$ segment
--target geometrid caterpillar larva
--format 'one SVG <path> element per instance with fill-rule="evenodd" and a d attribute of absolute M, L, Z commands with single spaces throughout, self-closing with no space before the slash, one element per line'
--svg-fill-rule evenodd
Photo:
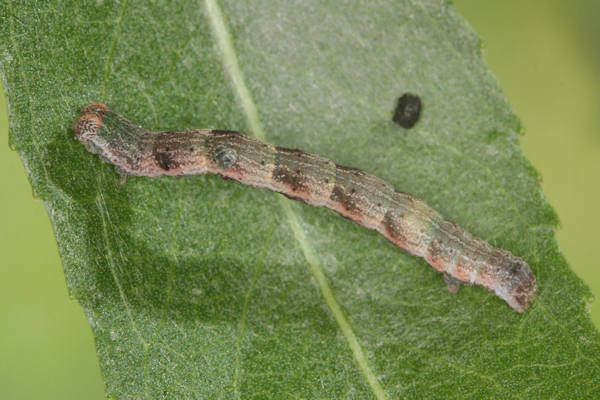
<path fill-rule="evenodd" d="M 416 256 L 423 257 L 432 267 L 443 273 L 450 290 L 458 290 L 458 283 L 481 285 L 503 299 L 518 312 L 525 311 L 536 294 L 536 279 L 527 263 L 506 250 L 493 247 L 483 240 L 474 237 L 457 225 L 445 219 L 423 201 L 406 193 L 396 191 L 391 184 L 361 170 L 338 165 L 327 159 L 303 151 L 274 146 L 233 131 L 197 130 L 170 132 L 153 132 L 142 129 L 100 103 L 92 103 L 84 108 L 73 126 L 77 138 L 90 151 L 118 167 L 123 173 L 150 177 L 191 175 L 211 173 L 251 186 L 269 189 L 315 206 L 324 206 L 369 229 L 375 229 L 397 246 Z"/>

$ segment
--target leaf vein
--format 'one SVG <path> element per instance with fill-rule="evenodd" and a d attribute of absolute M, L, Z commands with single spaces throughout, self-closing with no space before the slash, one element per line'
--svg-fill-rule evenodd
<path fill-rule="evenodd" d="M 120 33 L 124 14 L 128 4 L 128 0 L 124 0 L 121 10 L 114 32 L 114 36 L 107 58 L 105 65 L 105 74 L 103 82 L 102 95 L 103 99 L 106 95 L 106 87 L 110 74 L 111 64 L 114 52 L 115 49 L 120 37 Z"/>
<path fill-rule="evenodd" d="M 335 297 L 328 283 L 319 260 L 299 223 L 297 215 L 292 209 L 288 200 L 279 195 L 280 204 L 287 218 L 293 233 L 300 246 L 321 291 L 323 297 L 339 328 L 342 332 L 351 350 L 359 369 L 366 379 L 377 400 L 383 400 L 388 398 L 382 386 L 372 370 L 358 339 Z M 205 4 L 215 37 L 222 56 L 226 71 L 230 77 L 241 104 L 252 135 L 264 141 L 266 136 L 258 115 L 255 104 L 245 83 L 244 78 L 237 59 L 231 38 L 225 24 L 220 8 L 215 0 L 205 0 Z"/>

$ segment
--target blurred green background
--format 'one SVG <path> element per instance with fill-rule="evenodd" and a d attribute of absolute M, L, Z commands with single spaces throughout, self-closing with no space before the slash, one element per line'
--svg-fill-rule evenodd
<path fill-rule="evenodd" d="M 559 244 L 574 271 L 590 286 L 596 295 L 600 292 L 600 270 L 593 252 L 598 237 L 597 228 L 600 224 L 600 124 L 600 4 L 597 0 L 579 0 L 564 2 L 552 0 L 505 1 L 454 0 L 457 7 L 483 39 L 486 60 L 500 82 L 526 130 L 526 135 L 520 138 L 524 152 L 543 177 L 543 188 L 563 223 L 557 233 Z M 68 297 L 62 269 L 51 226 L 42 202 L 33 198 L 23 165 L 15 152 L 9 151 L 6 101 L 2 94 L 0 101 L 0 180 L 3 189 L 0 193 L 0 252 L 3 262 L 0 292 L 0 399 L 103 399 L 103 388 L 91 332 L 81 308 Z M 593 304 L 591 310 L 594 321 L 600 327 L 600 305 Z"/>

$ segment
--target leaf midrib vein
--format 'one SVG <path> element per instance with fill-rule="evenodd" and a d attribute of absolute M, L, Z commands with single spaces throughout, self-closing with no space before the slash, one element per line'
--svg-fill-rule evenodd
<path fill-rule="evenodd" d="M 103 81 L 102 93 L 102 97 L 106 97 L 106 86 L 110 76 L 112 60 L 115 48 L 119 40 L 121 31 L 121 27 L 125 11 L 128 5 L 128 0 L 124 0 L 114 31 L 114 36 L 107 57 L 105 65 L 105 75 Z"/>
<path fill-rule="evenodd" d="M 289 200 L 279 196 L 278 199 L 294 235 L 298 242 L 322 293 L 323 297 L 346 341 L 351 350 L 360 371 L 365 377 L 373 393 L 378 400 L 387 400 L 387 395 L 368 363 L 366 356 L 354 332 L 329 286 L 320 262 L 312 245 L 307 239 L 305 233 L 301 227 L 297 216 L 290 204 Z M 244 77 L 239 65 L 232 41 L 224 21 L 220 8 L 215 0 L 205 0 L 206 9 L 221 55 L 225 69 L 232 82 L 233 87 L 239 99 L 251 133 L 255 137 L 263 141 L 267 139 L 259 118 L 255 103 L 245 83 Z"/>

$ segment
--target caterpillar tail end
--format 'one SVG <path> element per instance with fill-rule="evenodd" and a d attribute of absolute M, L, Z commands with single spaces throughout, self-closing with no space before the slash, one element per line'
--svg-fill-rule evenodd
<path fill-rule="evenodd" d="M 83 108 L 73 125 L 73 130 L 76 136 L 76 139 L 85 144 L 94 139 L 99 132 L 103 124 L 104 116 L 108 110 L 108 108 L 105 104 L 98 102 L 93 102 Z"/>

